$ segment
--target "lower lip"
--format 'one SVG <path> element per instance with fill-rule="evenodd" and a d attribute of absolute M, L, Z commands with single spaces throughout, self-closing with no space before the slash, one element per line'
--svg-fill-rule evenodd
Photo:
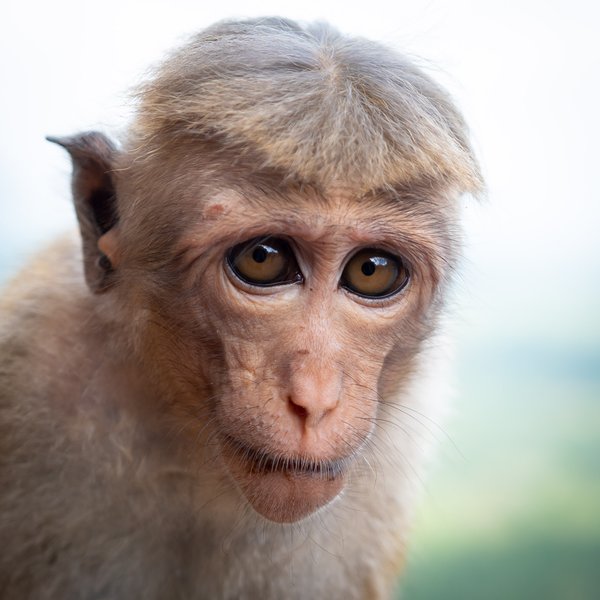
<path fill-rule="evenodd" d="M 223 446 L 225 460 L 231 474 L 238 484 L 242 492 L 255 511 L 267 519 L 279 523 L 290 523 L 298 521 L 308 516 L 329 503 L 339 495 L 345 485 L 345 478 L 342 472 L 330 474 L 301 470 L 280 470 L 270 471 L 258 469 L 256 464 L 241 457 L 239 451 L 232 450 L 226 442 Z"/>

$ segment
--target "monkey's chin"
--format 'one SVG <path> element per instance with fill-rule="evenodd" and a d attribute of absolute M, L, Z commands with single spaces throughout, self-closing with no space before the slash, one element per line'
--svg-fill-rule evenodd
<path fill-rule="evenodd" d="M 279 523 L 291 523 L 303 519 L 329 503 L 339 495 L 345 484 L 345 470 L 342 466 L 342 461 L 334 461 L 315 464 L 305 461 L 289 459 L 277 460 L 270 458 L 267 454 L 247 449 L 243 451 L 226 442 L 223 446 L 223 456 L 230 472 L 247 500 L 256 512 L 271 521 Z"/>

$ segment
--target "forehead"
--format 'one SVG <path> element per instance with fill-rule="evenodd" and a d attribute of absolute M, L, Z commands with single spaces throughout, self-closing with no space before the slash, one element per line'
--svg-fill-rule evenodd
<path fill-rule="evenodd" d="M 287 179 L 284 173 L 255 167 L 261 162 L 244 154 L 236 156 L 183 142 L 177 146 L 165 148 L 152 160 L 131 160 L 123 171 L 128 176 L 124 180 L 123 224 L 132 236 L 142 236 L 144 245 L 151 243 L 175 246 L 218 247 L 235 244 L 260 235 L 284 235 L 308 241 L 347 241 L 358 245 L 387 244 L 401 248 L 414 248 L 414 253 L 451 255 L 458 247 L 456 199 L 450 191 L 425 181 L 421 184 L 361 194 L 349 186 L 337 185 L 324 190 L 315 185 Z"/>
<path fill-rule="evenodd" d="M 242 191 L 229 188 L 221 189 L 195 206 L 202 223 L 210 226 L 219 235 L 227 237 L 233 234 L 243 240 L 250 232 L 268 233 L 282 233 L 308 241 L 331 240 L 338 237 L 361 243 L 368 243 L 375 240 L 404 242 L 408 239 L 416 243 L 430 244 L 437 237 L 445 238 L 454 220 L 449 199 L 412 194 L 384 193 L 358 197 L 351 190 L 340 187 L 321 193 L 309 188 L 260 190 L 249 187 Z"/>
<path fill-rule="evenodd" d="M 202 203 L 198 208 L 203 220 L 247 224 L 266 223 L 276 228 L 284 227 L 292 231 L 296 231 L 306 238 L 316 237 L 336 229 L 342 229 L 348 232 L 355 232 L 363 227 L 366 223 L 363 217 L 365 206 L 361 211 L 357 201 L 342 193 L 322 195 L 310 190 L 299 191 L 265 190 L 259 191 L 248 188 L 242 192 L 231 189 L 222 190 Z"/>

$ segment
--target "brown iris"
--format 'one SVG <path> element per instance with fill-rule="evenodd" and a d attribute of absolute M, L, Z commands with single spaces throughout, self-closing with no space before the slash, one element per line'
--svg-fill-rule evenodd
<path fill-rule="evenodd" d="M 369 298 L 381 298 L 394 294 L 403 288 L 408 281 L 409 276 L 408 272 L 400 258 L 382 250 L 367 248 L 356 253 L 345 266 L 342 276 L 342 286 L 354 293 Z"/>
<path fill-rule="evenodd" d="M 257 238 L 238 245 L 231 249 L 227 257 L 228 262 L 235 275 L 244 282 L 259 286 L 265 286 L 298 282 L 302 277 L 293 253 L 288 243 L 280 238 L 267 237 L 265 238 Z"/>

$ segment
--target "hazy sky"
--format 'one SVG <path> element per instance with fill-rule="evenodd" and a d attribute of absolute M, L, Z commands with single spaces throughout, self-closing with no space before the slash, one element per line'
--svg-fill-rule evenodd
<path fill-rule="evenodd" d="M 142 77 L 145 69 L 189 34 L 223 17 L 278 14 L 303 20 L 326 19 L 343 31 L 375 38 L 423 58 L 430 73 L 451 90 L 469 122 L 490 190 L 483 207 L 466 201 L 470 270 L 488 302 L 496 293 L 503 298 L 504 311 L 497 318 L 509 318 L 512 312 L 525 322 L 535 318 L 538 305 L 550 306 L 558 321 L 562 305 L 573 311 L 588 311 L 600 301 L 600 235 L 600 178 L 598 174 L 600 127 L 600 45 L 598 41 L 600 3 L 575 1 L 483 2 L 479 0 L 344 3 L 307 0 L 301 2 L 171 1 L 33 2 L 4 0 L 0 9 L 0 136 L 0 279 L 44 240 L 73 224 L 68 188 L 69 164 L 65 152 L 43 140 L 46 134 L 60 135 L 96 128 L 117 134 L 127 118 L 127 90 Z M 592 333 L 600 337 L 600 319 L 593 321 Z"/>

